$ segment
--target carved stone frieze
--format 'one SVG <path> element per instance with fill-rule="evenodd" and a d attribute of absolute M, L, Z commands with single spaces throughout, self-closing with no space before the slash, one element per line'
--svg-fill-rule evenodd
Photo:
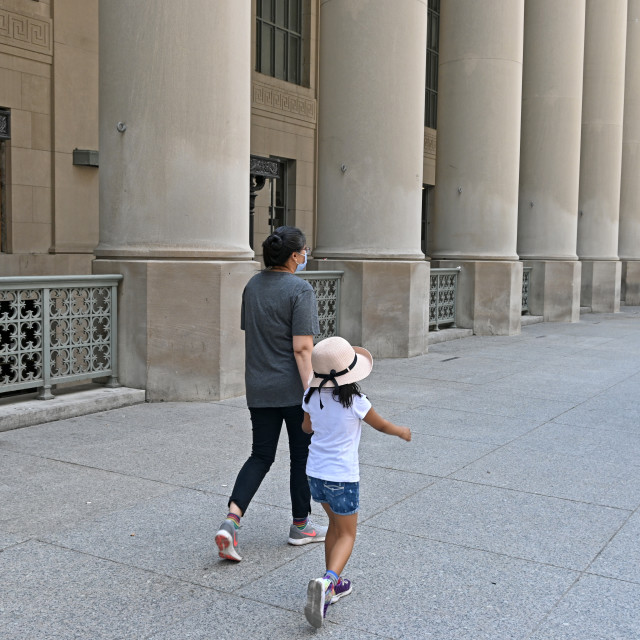
<path fill-rule="evenodd" d="M 0 43 L 33 52 L 52 56 L 51 20 L 22 15 L 5 9 L 0 9 Z"/>
<path fill-rule="evenodd" d="M 316 100 L 311 98 L 304 97 L 292 92 L 288 92 L 266 84 L 254 81 L 252 88 L 252 107 L 274 112 L 310 123 L 315 124 L 317 115 L 316 104 Z"/>

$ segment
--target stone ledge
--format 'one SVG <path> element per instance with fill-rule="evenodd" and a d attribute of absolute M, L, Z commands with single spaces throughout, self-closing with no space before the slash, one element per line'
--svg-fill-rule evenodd
<path fill-rule="evenodd" d="M 533 324 L 545 322 L 543 316 L 539 316 L 523 315 L 521 318 L 521 326 L 525 326 Z"/>
<path fill-rule="evenodd" d="M 145 391 L 126 387 L 108 388 L 97 385 L 90 385 L 71 391 L 64 390 L 50 400 L 39 400 L 32 394 L 0 400 L 0 432 L 53 421 L 61 420 L 137 404 L 145 402 Z"/>
<path fill-rule="evenodd" d="M 438 331 L 429 331 L 428 336 L 428 344 L 431 345 L 462 338 L 472 336 L 474 332 L 470 329 L 454 328 L 450 328 L 446 329 L 442 329 Z"/>

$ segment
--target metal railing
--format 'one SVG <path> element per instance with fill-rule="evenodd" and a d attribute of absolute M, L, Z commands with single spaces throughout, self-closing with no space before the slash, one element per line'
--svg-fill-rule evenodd
<path fill-rule="evenodd" d="M 457 280 L 461 267 L 451 269 L 441 268 L 431 268 L 430 273 L 429 321 L 429 330 L 433 330 L 438 331 L 441 326 L 455 327 L 456 311 Z"/>
<path fill-rule="evenodd" d="M 38 399 L 50 399 L 52 384 L 109 377 L 108 386 L 117 386 L 117 286 L 123 275 L 99 275 L 95 276 L 0 277 L 0 394 L 25 389 L 40 389 Z"/>
<path fill-rule="evenodd" d="M 522 297 L 522 315 L 529 314 L 529 307 L 530 279 L 532 267 L 523 267 Z"/>
<path fill-rule="evenodd" d="M 316 296 L 320 329 L 320 334 L 314 338 L 314 343 L 325 338 L 339 335 L 339 322 L 340 300 L 341 282 L 344 271 L 303 271 L 296 274 L 310 283 L 314 290 Z"/>

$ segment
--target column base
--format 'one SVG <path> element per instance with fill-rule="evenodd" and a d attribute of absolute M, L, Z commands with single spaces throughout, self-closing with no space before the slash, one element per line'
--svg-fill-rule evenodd
<path fill-rule="evenodd" d="M 119 382 L 125 386 L 145 389 L 148 401 L 211 401 L 244 394 L 244 337 L 240 327 L 241 296 L 245 284 L 259 268 L 258 262 L 109 260 L 97 259 L 92 266 L 95 274 L 119 273 L 125 276 L 119 287 L 118 332 Z"/>
<path fill-rule="evenodd" d="M 408 357 L 425 354 L 428 349 L 429 297 L 429 263 L 425 261 L 343 260 L 322 260 L 313 263 L 313 267 L 323 271 L 330 270 L 345 271 L 341 288 L 340 315 L 340 334 L 352 344 L 365 347 L 376 357 Z"/>
<path fill-rule="evenodd" d="M 542 316 L 545 322 L 578 322 L 580 318 L 581 266 L 580 261 L 524 260 L 524 266 L 532 267 L 529 292 L 529 311 L 531 315 Z"/>
<path fill-rule="evenodd" d="M 590 307 L 592 312 L 601 312 L 608 313 L 620 311 L 622 262 L 618 261 L 602 261 L 582 260 L 581 295 L 581 306 Z"/>
<path fill-rule="evenodd" d="M 461 267 L 458 283 L 456 310 L 456 323 L 458 327 L 472 329 L 476 335 L 514 335 L 521 332 L 522 295 L 522 263 L 518 261 L 463 261 L 439 260 L 437 266 L 444 268 Z M 436 263 L 432 261 L 432 266 L 436 267 Z"/>
<path fill-rule="evenodd" d="M 640 261 L 622 261 L 621 284 L 621 299 L 625 301 L 625 305 L 630 306 L 640 306 Z"/>

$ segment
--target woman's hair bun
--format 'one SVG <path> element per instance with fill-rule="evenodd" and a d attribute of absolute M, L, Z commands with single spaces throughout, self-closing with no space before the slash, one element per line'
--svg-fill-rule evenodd
<path fill-rule="evenodd" d="M 282 247 L 283 243 L 283 239 L 276 233 L 275 233 L 270 236 L 269 236 L 267 240 L 269 241 L 270 248 L 271 248 L 277 251 L 278 250 Z"/>
<path fill-rule="evenodd" d="M 266 267 L 280 266 L 286 263 L 293 252 L 300 251 L 304 245 L 306 241 L 305 237 L 301 230 L 295 227 L 283 226 L 278 228 L 263 241 L 263 259 Z"/>

